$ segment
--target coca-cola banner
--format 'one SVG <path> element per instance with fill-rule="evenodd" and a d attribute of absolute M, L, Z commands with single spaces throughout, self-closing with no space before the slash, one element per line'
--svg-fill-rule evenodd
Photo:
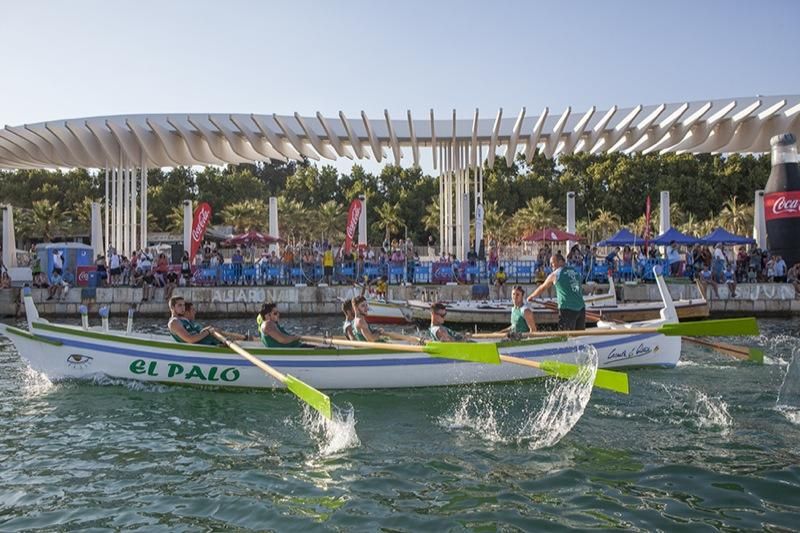
<path fill-rule="evenodd" d="M 344 254 L 350 253 L 358 222 L 362 209 L 362 202 L 358 199 L 354 199 L 351 203 L 349 208 L 346 229 L 346 236 L 344 246 Z"/>
<path fill-rule="evenodd" d="M 189 260 L 192 261 L 200 247 L 207 227 L 210 221 L 212 211 L 211 207 L 208 203 L 204 202 L 197 206 L 194 212 L 191 236 L 191 249 L 189 253 Z"/>
<path fill-rule="evenodd" d="M 766 194 L 764 198 L 765 212 L 765 218 L 767 221 L 776 219 L 800 217 L 800 191 L 785 191 Z"/>

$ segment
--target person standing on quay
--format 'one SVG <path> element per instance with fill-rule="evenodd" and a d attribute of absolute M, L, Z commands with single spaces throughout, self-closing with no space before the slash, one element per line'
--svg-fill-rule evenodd
<path fill-rule="evenodd" d="M 559 330 L 585 330 L 585 303 L 583 297 L 580 274 L 566 265 L 564 257 L 559 253 L 551 257 L 550 261 L 553 271 L 540 286 L 529 295 L 527 301 L 531 302 L 538 297 L 551 286 L 555 286 L 556 291 L 559 316 Z"/>

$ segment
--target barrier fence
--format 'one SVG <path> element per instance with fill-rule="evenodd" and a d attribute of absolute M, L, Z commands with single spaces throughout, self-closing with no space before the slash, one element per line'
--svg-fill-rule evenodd
<path fill-rule="evenodd" d="M 419 284 L 494 284 L 498 274 L 503 271 L 507 284 L 530 284 L 542 282 L 551 271 L 550 266 L 531 260 L 508 260 L 491 263 L 486 261 L 443 262 L 436 261 L 369 263 L 336 263 L 328 274 L 321 263 L 268 264 L 226 263 L 216 266 L 192 266 L 191 276 L 179 283 L 200 286 L 237 285 L 286 285 L 351 284 L 368 280 L 371 284 L 384 277 L 389 285 L 396 285 L 404 283 Z M 584 265 L 571 265 L 580 272 L 585 282 L 607 283 L 610 274 L 617 281 L 654 281 L 653 266 L 661 265 L 666 276 L 671 274 L 665 259 L 649 259 L 636 264 L 617 264 L 612 268 L 603 261 Z M 102 274 L 92 271 L 92 267 L 82 267 L 77 284 L 90 287 L 103 284 Z M 692 278 L 691 268 L 682 268 L 676 273 L 678 277 Z M 170 265 L 168 272 L 176 272 L 178 280 L 182 277 L 180 265 Z M 130 283 L 129 273 L 120 277 L 121 284 L 126 285 Z M 156 276 L 161 281 L 162 276 Z"/>

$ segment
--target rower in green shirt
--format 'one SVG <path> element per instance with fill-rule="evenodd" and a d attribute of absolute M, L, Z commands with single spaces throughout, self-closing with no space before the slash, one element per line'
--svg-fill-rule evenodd
<path fill-rule="evenodd" d="M 210 345 L 214 346 L 220 344 L 213 334 L 216 331 L 233 340 L 250 340 L 248 336 L 230 332 L 222 331 L 210 326 L 203 327 L 202 325 L 195 322 L 194 309 L 191 303 L 185 302 L 184 297 L 176 296 L 169 299 L 169 306 L 171 314 L 168 324 L 168 328 L 172 337 L 178 342 L 183 343 Z"/>
<path fill-rule="evenodd" d="M 515 285 L 512 290 L 512 307 L 510 320 L 511 322 L 510 326 L 501 331 L 521 334 L 523 333 L 536 332 L 537 328 L 532 310 L 524 305 L 524 289 L 519 285 Z"/>
<path fill-rule="evenodd" d="M 261 319 L 259 330 L 262 342 L 266 346 L 271 348 L 284 347 L 301 347 L 302 344 L 299 336 L 288 333 L 279 323 L 280 314 L 275 303 L 268 303 L 263 305 L 259 315 Z"/>
<path fill-rule="evenodd" d="M 553 271 L 546 279 L 527 299 L 530 303 L 551 286 L 555 285 L 559 315 L 559 330 L 585 330 L 585 303 L 583 297 L 581 278 L 580 274 L 566 264 L 565 258 L 560 254 L 552 255 L 550 260 Z"/>
<path fill-rule="evenodd" d="M 445 319 L 447 312 L 445 304 L 439 302 L 431 304 L 431 324 L 429 330 L 431 336 L 435 341 L 448 342 L 460 341 L 462 342 L 469 339 L 469 334 L 463 335 L 456 332 L 444 325 Z"/>
<path fill-rule="evenodd" d="M 366 300 L 363 296 L 358 296 L 352 300 L 354 313 L 355 318 L 353 322 L 353 333 L 356 340 L 364 342 L 384 342 L 381 338 L 384 332 L 382 329 L 373 330 L 369 325 L 367 321 L 369 306 Z"/>

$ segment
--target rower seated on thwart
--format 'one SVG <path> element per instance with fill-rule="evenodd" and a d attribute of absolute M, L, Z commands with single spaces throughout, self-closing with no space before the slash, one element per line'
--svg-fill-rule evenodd
<path fill-rule="evenodd" d="M 185 302 L 184 297 L 176 296 L 169 299 L 169 306 L 171 314 L 168 324 L 168 328 L 175 341 L 181 343 L 209 345 L 215 346 L 220 344 L 218 340 L 213 336 L 213 332 L 218 332 L 230 339 L 237 340 L 250 340 L 249 336 L 236 333 L 219 330 L 211 326 L 203 326 L 195 321 L 195 311 L 194 306 L 190 303 Z"/>
<path fill-rule="evenodd" d="M 259 331 L 262 343 L 268 348 L 302 347 L 307 346 L 301 342 L 300 336 L 291 334 L 282 327 L 279 323 L 280 317 L 280 313 L 275 303 L 268 303 L 263 305 L 257 319 L 259 326 Z"/>
<path fill-rule="evenodd" d="M 429 332 L 433 340 L 443 342 L 461 342 L 470 340 L 470 334 L 465 335 L 454 331 L 448 327 L 444 325 L 445 319 L 447 313 L 446 304 L 439 302 L 431 304 L 431 323 Z"/>
<path fill-rule="evenodd" d="M 532 310 L 526 306 L 524 300 L 525 292 L 522 286 L 516 284 L 512 290 L 512 307 L 510 319 L 510 325 L 502 330 L 501 333 L 506 333 L 513 338 L 523 334 L 536 332 L 538 330 Z"/>
<path fill-rule="evenodd" d="M 372 329 L 367 321 L 369 310 L 369 306 L 364 296 L 358 296 L 352 300 L 353 303 L 354 319 L 352 323 L 352 330 L 355 340 L 366 342 L 384 342 L 381 337 L 384 333 L 383 329 Z"/>

